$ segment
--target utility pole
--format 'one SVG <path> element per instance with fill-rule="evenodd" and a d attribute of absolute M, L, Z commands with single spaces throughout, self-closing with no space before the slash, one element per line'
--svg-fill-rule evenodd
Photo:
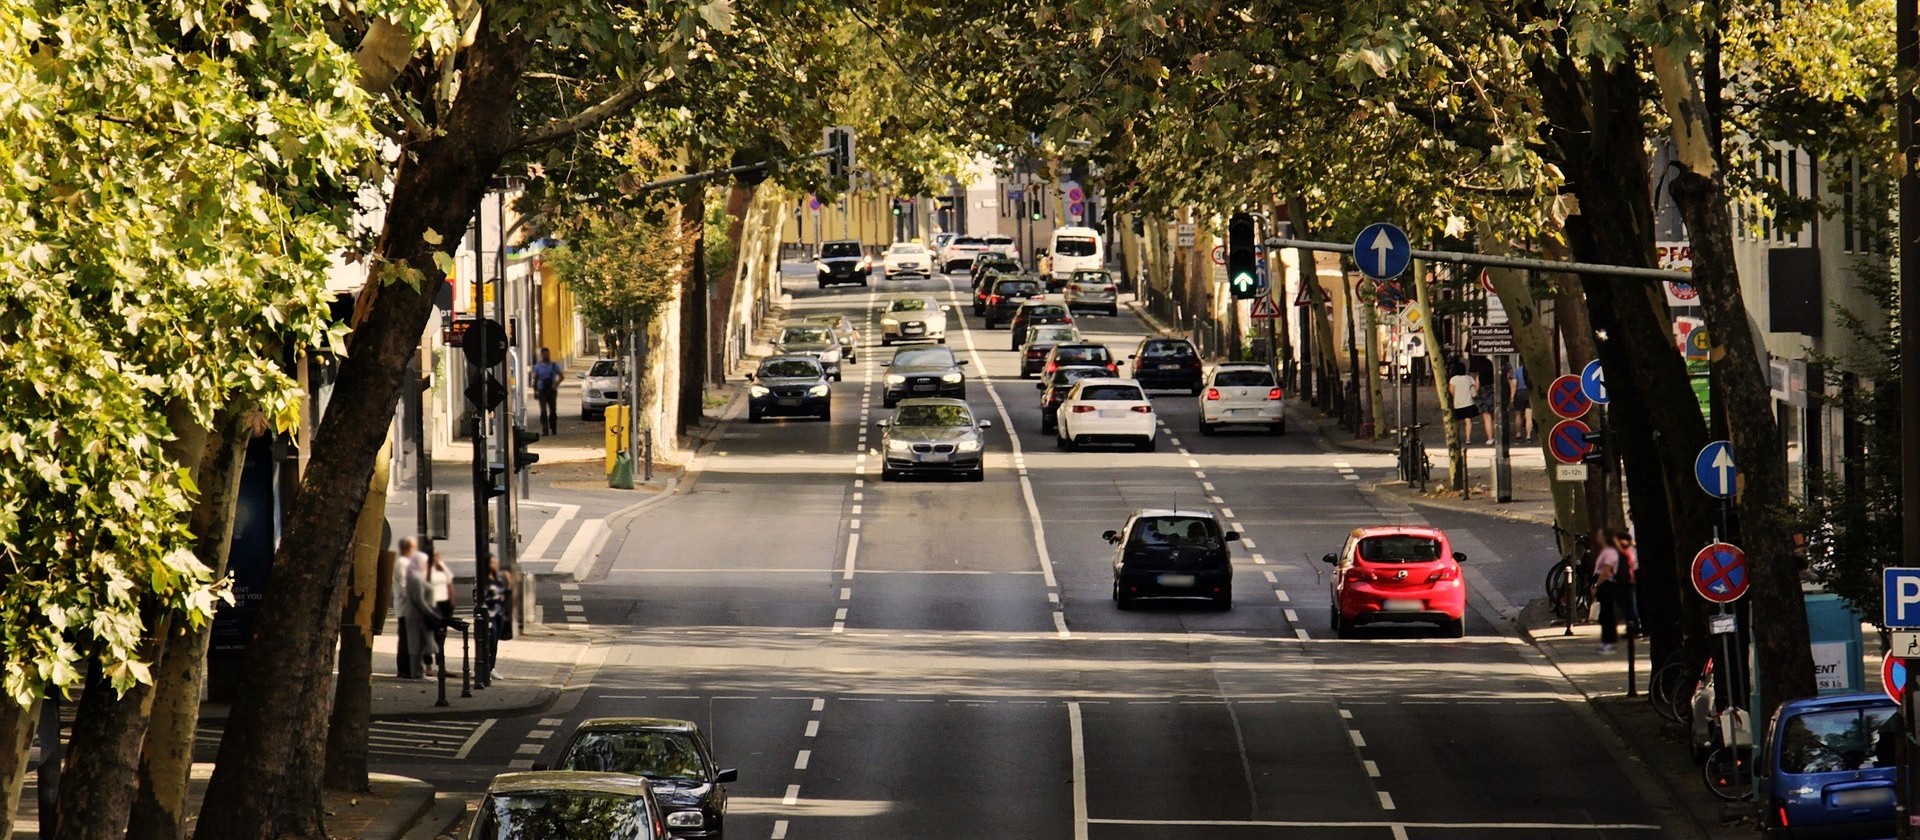
<path fill-rule="evenodd" d="M 1920 251 L 1920 171 L 1920 130 L 1916 129 L 1920 108 L 1910 85 L 1902 84 L 1898 104 L 1898 136 L 1905 165 L 1899 180 L 1898 233 L 1901 362 L 1900 405 L 1902 516 L 1902 559 L 1905 566 L 1920 566 Z M 1915 743 L 1915 694 L 1920 691 L 1920 669 L 1909 663 L 1902 701 L 1902 716 L 1908 736 L 1899 742 L 1904 752 L 1900 769 L 1900 802 L 1895 814 L 1901 839 L 1914 840 L 1913 811 L 1920 798 L 1915 778 L 1920 776 L 1920 750 Z M 1896 0 L 1896 77 L 1909 79 L 1920 66 L 1920 0 Z"/>

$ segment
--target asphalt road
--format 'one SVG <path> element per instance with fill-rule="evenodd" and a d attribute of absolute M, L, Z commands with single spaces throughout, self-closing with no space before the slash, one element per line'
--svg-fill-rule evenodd
<path fill-rule="evenodd" d="M 834 420 L 731 421 L 691 490 L 617 527 L 590 582 L 541 593 L 546 604 L 577 596 L 598 644 L 577 690 L 544 716 L 502 720 L 472 740 L 463 760 L 417 759 L 402 767 L 456 789 L 476 790 L 491 774 L 551 757 L 573 724 L 590 715 L 644 714 L 691 718 L 707 729 L 722 766 L 740 768 L 727 827 L 731 838 L 1061 838 L 1065 840 L 1281 838 L 1642 838 L 1686 836 L 1678 820 L 1547 662 L 1514 635 L 1499 615 L 1535 596 L 1551 552 L 1541 530 L 1481 517 L 1431 515 L 1370 491 L 1391 467 L 1388 457 L 1328 451 L 1303 434 L 1197 433 L 1193 397 L 1157 393 L 1155 407 L 1165 426 L 1158 451 L 1059 451 L 1038 430 L 1034 381 L 1021 379 L 1003 329 L 987 333 L 965 307 L 963 276 L 816 291 L 805 277 L 788 279 L 796 315 L 845 311 L 875 345 L 878 306 L 901 292 L 952 295 L 949 345 L 971 362 L 968 400 L 990 429 L 985 482 L 879 481 L 880 363 L 892 354 L 871 345 L 834 389 Z M 1470 558 L 1468 638 L 1452 641 L 1423 628 L 1389 628 L 1360 640 L 1333 641 L 1321 556 L 1359 524 L 1433 519 Z M 1242 531 L 1230 613 L 1172 605 L 1122 613 L 1111 604 L 1107 546 L 1098 536 L 1139 506 L 1211 507 Z M 1125 356 L 1147 328 L 1137 318 L 1081 315 L 1081 329 Z"/>

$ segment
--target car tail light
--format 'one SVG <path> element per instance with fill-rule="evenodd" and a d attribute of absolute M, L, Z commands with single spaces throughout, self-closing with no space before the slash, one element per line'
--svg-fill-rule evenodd
<path fill-rule="evenodd" d="M 1058 362 L 1049 362 L 1045 368 L 1045 373 L 1054 373 L 1058 368 Z"/>
<path fill-rule="evenodd" d="M 1281 388 L 1276 387 L 1271 389 L 1268 393 L 1266 399 L 1270 401 L 1277 401 L 1283 399 L 1283 392 Z"/>
<path fill-rule="evenodd" d="M 1367 582 L 1373 580 L 1373 575 L 1369 572 L 1356 566 L 1350 568 L 1344 573 L 1343 577 L 1346 582 L 1351 583 Z"/>
<path fill-rule="evenodd" d="M 1206 399 L 1210 401 L 1217 401 L 1221 399 L 1221 395 L 1218 388 L 1207 388 Z"/>
<path fill-rule="evenodd" d="M 1109 362 L 1106 367 L 1109 372 L 1113 374 L 1117 374 L 1118 368 L 1116 363 Z"/>
<path fill-rule="evenodd" d="M 988 297 L 988 303 L 991 305 L 996 305 L 1000 303 L 1002 298 L 997 294 L 993 294 Z"/>
<path fill-rule="evenodd" d="M 1137 405 L 1131 407 L 1131 412 L 1147 414 L 1152 413 L 1151 405 Z"/>
<path fill-rule="evenodd" d="M 1430 583 L 1444 581 L 1456 580 L 1460 578 L 1461 574 L 1459 568 L 1451 566 L 1431 573 L 1427 580 Z"/>
<path fill-rule="evenodd" d="M 1090 405 L 1080 404 L 1072 407 L 1072 412 L 1076 414 L 1087 413 L 1095 411 L 1095 407 Z"/>
<path fill-rule="evenodd" d="M 1773 802 L 1779 822 L 1779 827 L 1785 828 L 1790 826 L 1787 808 L 1783 800 L 1775 798 Z"/>

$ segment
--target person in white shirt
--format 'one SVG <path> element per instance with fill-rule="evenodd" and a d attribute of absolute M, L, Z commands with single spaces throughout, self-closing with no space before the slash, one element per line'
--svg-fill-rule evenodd
<path fill-rule="evenodd" d="M 420 663 L 424 651 L 416 645 L 415 631 L 423 619 L 417 614 L 408 592 L 408 581 L 415 573 L 416 566 L 423 561 L 424 555 L 417 551 L 415 539 L 401 538 L 398 544 L 392 575 L 390 595 L 390 606 L 397 623 L 397 676 L 403 679 L 414 679 L 421 676 Z"/>
<path fill-rule="evenodd" d="M 1449 367 L 1450 377 L 1448 381 L 1449 395 L 1452 408 L 1451 417 L 1461 423 L 1460 438 L 1463 446 L 1471 441 L 1472 419 L 1480 414 L 1480 410 L 1476 399 L 1478 386 L 1475 379 L 1467 373 L 1465 365 L 1459 362 L 1453 362 Z"/>

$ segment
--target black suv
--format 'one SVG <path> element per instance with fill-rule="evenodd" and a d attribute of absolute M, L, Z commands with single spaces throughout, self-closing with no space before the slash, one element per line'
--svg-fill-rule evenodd
<path fill-rule="evenodd" d="M 776 414 L 787 415 L 816 416 L 823 420 L 831 420 L 830 384 L 824 367 L 819 359 L 805 355 L 769 356 L 761 362 L 756 372 L 748 375 L 752 384 L 749 389 L 749 422 L 760 422 L 763 417 Z"/>
<path fill-rule="evenodd" d="M 1196 395 L 1201 392 L 1203 376 L 1201 360 L 1191 341 L 1179 338 L 1148 338 L 1141 343 L 1135 354 L 1128 357 L 1133 363 L 1132 377 L 1148 389 L 1179 389 Z"/>
<path fill-rule="evenodd" d="M 1027 338 L 1030 327 L 1042 324 L 1073 324 L 1073 317 L 1064 304 L 1051 299 L 1035 300 L 1029 299 L 1017 309 L 1011 322 L 1011 350 L 1019 351 Z"/>
<path fill-rule="evenodd" d="M 889 369 L 884 379 L 883 406 L 891 409 L 902 399 L 910 397 L 951 397 L 965 400 L 966 393 L 965 376 L 960 368 L 969 362 L 955 357 L 951 350 L 944 346 L 906 348 L 897 352 L 891 361 L 882 364 Z"/>
<path fill-rule="evenodd" d="M 1103 537 L 1114 546 L 1112 598 L 1121 609 L 1129 609 L 1138 598 L 1207 599 L 1218 611 L 1232 609 L 1232 565 L 1227 543 L 1239 540 L 1239 533 L 1224 530 L 1211 512 L 1172 510 L 1138 510 L 1130 519 L 1122 531 L 1105 531 Z"/>
<path fill-rule="evenodd" d="M 1036 387 L 1041 392 L 1040 405 L 1040 429 L 1043 434 L 1053 435 L 1057 432 L 1057 410 L 1077 381 L 1088 378 L 1103 378 L 1113 376 L 1105 367 L 1062 367 L 1047 374 Z"/>
<path fill-rule="evenodd" d="M 973 313 L 977 316 L 984 316 L 986 301 L 991 292 L 992 279 L 1004 275 L 1015 275 L 1020 273 L 1019 263 L 998 254 L 983 254 L 974 264 L 971 270 L 971 287 L 973 298 Z"/>
<path fill-rule="evenodd" d="M 819 288 L 823 289 L 830 285 L 847 284 L 867 285 L 872 271 L 872 261 L 866 255 L 860 242 L 851 240 L 824 242 L 815 263 Z"/>
<path fill-rule="evenodd" d="M 1000 276 L 989 281 L 990 288 L 984 307 L 985 328 L 990 330 L 1010 319 L 1019 308 L 1028 298 L 1042 293 L 1042 284 L 1037 278 L 1026 276 Z"/>

